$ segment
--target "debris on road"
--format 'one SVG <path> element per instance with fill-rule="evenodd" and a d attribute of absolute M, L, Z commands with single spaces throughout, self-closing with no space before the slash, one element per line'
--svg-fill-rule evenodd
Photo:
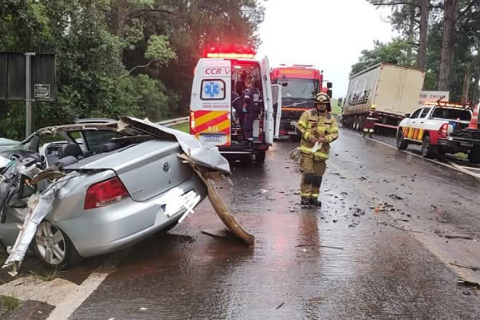
<path fill-rule="evenodd" d="M 480 284 L 478 282 L 466 280 L 460 280 L 456 282 L 458 285 L 468 287 L 472 287 L 478 290 L 480 290 Z"/>
<path fill-rule="evenodd" d="M 389 197 L 395 200 L 403 200 L 404 198 L 399 196 L 395 194 L 391 194 L 390 196 L 389 194 Z"/>
<path fill-rule="evenodd" d="M 282 302 L 279 306 L 277 306 L 276 310 L 277 308 L 277 310 L 281 308 L 285 303 L 286 302 Z"/>
<path fill-rule="evenodd" d="M 200 231 L 204 234 L 214 237 L 222 238 L 226 238 L 228 235 L 228 231 L 223 229 L 219 230 L 205 229 L 207 230 L 204 230 Z"/>
<path fill-rule="evenodd" d="M 444 235 L 445 238 L 450 239 L 456 239 L 469 240 L 473 240 L 473 237 L 461 235 Z"/>
<path fill-rule="evenodd" d="M 469 269 L 473 271 L 480 271 L 480 267 L 468 266 L 461 265 L 456 263 L 452 263 L 451 261 L 450 265 L 455 266 L 461 268 Z"/>

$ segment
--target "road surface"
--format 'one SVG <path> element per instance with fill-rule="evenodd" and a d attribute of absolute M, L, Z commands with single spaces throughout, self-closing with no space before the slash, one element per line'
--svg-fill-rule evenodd
<path fill-rule="evenodd" d="M 20 311 L 36 319 L 353 319 L 478 319 L 480 312 L 479 288 L 462 285 L 459 280 L 480 282 L 480 249 L 479 179 L 441 164 L 429 161 L 370 139 L 364 139 L 352 131 L 342 130 L 340 139 L 333 144 L 327 172 L 322 188 L 323 207 L 319 209 L 300 209 L 298 192 L 300 177 L 299 167 L 288 159 L 288 154 L 297 144 L 289 142 L 279 142 L 269 151 L 265 165 L 232 163 L 234 188 L 224 186 L 220 191 L 227 205 L 247 230 L 256 237 L 255 247 L 250 249 L 230 238 L 216 238 L 201 233 L 207 229 L 219 230 L 224 227 L 207 200 L 187 219 L 168 234 L 159 234 L 119 253 L 88 260 L 81 267 L 62 273 L 52 282 L 43 282 L 26 271 L 23 277 L 0 286 L 0 294 L 15 294 L 19 299 L 45 301 L 43 305 L 35 304 Z"/>

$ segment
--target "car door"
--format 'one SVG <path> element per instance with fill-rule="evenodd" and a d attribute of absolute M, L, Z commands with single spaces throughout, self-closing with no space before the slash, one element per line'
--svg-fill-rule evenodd
<path fill-rule="evenodd" d="M 418 129 L 417 125 L 417 121 L 419 124 L 419 115 L 420 117 L 422 110 L 423 112 L 423 108 L 420 108 L 416 110 L 406 122 L 406 124 L 403 130 L 404 130 L 404 134 L 405 138 L 412 140 L 414 140 L 415 134 L 415 129 Z"/>
<path fill-rule="evenodd" d="M 264 94 L 265 100 L 264 98 L 265 109 L 264 111 L 266 115 L 266 121 L 264 125 L 265 133 L 265 140 L 268 145 L 273 145 L 273 142 L 275 127 L 273 109 L 272 86 L 271 88 L 269 60 L 266 56 L 261 62 L 261 67 L 262 81 L 264 90 Z"/>

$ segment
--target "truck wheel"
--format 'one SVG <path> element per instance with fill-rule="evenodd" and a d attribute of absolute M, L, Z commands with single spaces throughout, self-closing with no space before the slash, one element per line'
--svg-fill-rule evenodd
<path fill-rule="evenodd" d="M 480 164 L 480 149 L 476 148 L 478 149 L 474 149 L 470 150 L 469 155 L 469 162 L 473 164 Z"/>
<path fill-rule="evenodd" d="M 263 164 L 265 162 L 266 156 L 266 151 L 261 151 L 257 153 L 256 152 L 255 159 L 256 164 Z"/>
<path fill-rule="evenodd" d="M 404 139 L 403 134 L 403 132 L 400 127 L 397 134 L 397 148 L 400 150 L 406 150 L 408 147 L 408 141 Z"/>
<path fill-rule="evenodd" d="M 422 148 L 421 152 L 423 157 L 426 158 L 433 158 L 435 153 L 434 152 L 433 147 L 432 147 L 430 138 L 427 134 L 426 136 L 424 136 L 422 143 Z"/>

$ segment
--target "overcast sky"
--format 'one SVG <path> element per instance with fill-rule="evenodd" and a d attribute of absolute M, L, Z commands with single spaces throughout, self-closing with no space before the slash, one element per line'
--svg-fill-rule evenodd
<path fill-rule="evenodd" d="M 345 96 L 348 88 L 348 78 L 351 67 L 357 60 L 362 50 L 373 48 L 373 40 L 388 41 L 395 35 L 387 19 L 389 9 L 378 10 L 365 0 L 269 0 L 263 3 L 266 9 L 264 22 L 260 28 L 260 35 L 262 42 L 258 53 L 258 57 L 268 56 L 272 68 L 282 63 L 289 64 L 312 64 L 317 68 L 324 71 L 325 79 L 333 82 L 333 97 Z"/>

